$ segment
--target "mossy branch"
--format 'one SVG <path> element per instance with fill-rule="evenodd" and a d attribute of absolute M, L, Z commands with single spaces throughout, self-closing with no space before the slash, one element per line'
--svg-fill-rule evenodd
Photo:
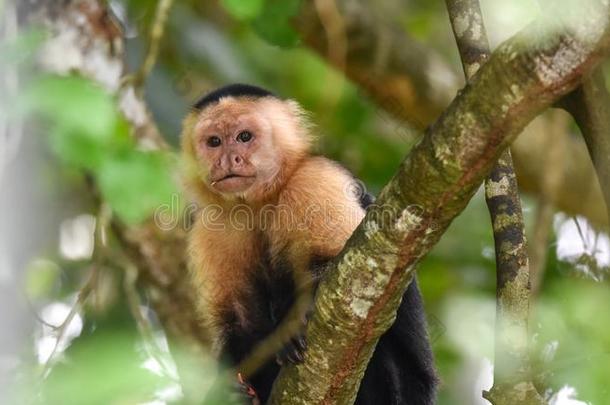
<path fill-rule="evenodd" d="M 397 173 L 382 191 L 375 206 L 371 208 L 320 286 L 316 298 L 314 314 L 307 328 L 308 349 L 303 364 L 284 367 L 275 383 L 270 402 L 274 404 L 313 403 L 353 403 L 362 376 L 378 339 L 393 322 L 400 299 L 412 278 L 418 262 L 435 244 L 454 218 L 461 212 L 502 153 L 529 121 L 559 98 L 572 90 L 610 48 L 607 5 L 593 1 L 576 13 L 566 13 L 550 26 L 548 19 L 537 21 L 500 46 L 443 114 L 430 128 L 401 165 Z M 584 17 L 590 25 L 588 29 L 573 29 Z"/>

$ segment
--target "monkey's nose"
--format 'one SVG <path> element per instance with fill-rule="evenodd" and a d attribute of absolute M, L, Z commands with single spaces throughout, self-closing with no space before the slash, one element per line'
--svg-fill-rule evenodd
<path fill-rule="evenodd" d="M 237 155 L 233 155 L 232 158 L 232 163 L 236 165 L 241 165 L 243 162 L 243 160 L 241 156 Z"/>

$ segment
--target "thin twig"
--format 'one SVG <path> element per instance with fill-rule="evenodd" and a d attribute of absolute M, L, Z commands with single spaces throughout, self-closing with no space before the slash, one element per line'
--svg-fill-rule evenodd
<path fill-rule="evenodd" d="M 126 255 L 121 255 L 122 266 L 125 272 L 125 276 L 123 286 L 131 313 L 136 323 L 138 330 L 144 341 L 147 354 L 161 365 L 165 376 L 178 382 L 171 370 L 172 368 L 165 359 L 163 355 L 163 351 L 156 341 L 151 323 L 147 317 L 143 315 L 140 308 L 141 302 L 136 285 L 139 273 L 138 268 L 130 261 Z"/>
<path fill-rule="evenodd" d="M 530 261 L 530 273 L 531 295 L 532 299 L 536 298 L 541 290 L 547 261 L 549 240 L 552 233 L 554 215 L 557 210 L 556 203 L 560 190 L 564 187 L 565 171 L 561 169 L 564 165 L 569 150 L 565 143 L 556 139 L 569 133 L 569 116 L 560 110 L 550 110 L 545 121 L 545 132 L 555 135 L 553 139 L 546 137 L 543 141 L 543 149 L 545 153 L 542 157 L 542 167 L 549 168 L 548 170 L 543 170 L 542 181 L 536 209 L 533 234 L 529 245 Z"/>
<path fill-rule="evenodd" d="M 91 269 L 90 275 L 86 283 L 81 288 L 78 294 L 77 299 L 66 318 L 57 328 L 57 337 L 53 349 L 46 362 L 42 372 L 42 377 L 46 379 L 53 365 L 54 358 L 69 326 L 76 315 L 82 308 L 84 304 L 93 290 L 97 280 L 99 268 L 98 266 L 94 265 Z"/>
<path fill-rule="evenodd" d="M 105 230 L 111 218 L 112 213 L 108 205 L 102 203 L 97 217 L 94 232 L 94 247 L 90 274 L 88 279 L 79 291 L 76 301 L 65 320 L 56 328 L 57 332 L 57 339 L 52 351 L 45 364 L 42 374 L 43 378 L 47 377 L 53 365 L 53 360 L 64 337 L 70 324 L 76 315 L 83 307 L 86 301 L 96 286 L 103 256 L 106 247 Z"/>
<path fill-rule="evenodd" d="M 534 223 L 534 228 L 530 245 L 530 272 L 531 296 L 535 297 L 539 294 L 544 276 L 547 260 L 548 242 L 551 234 L 555 209 L 553 204 L 545 198 L 541 197 L 538 201 Z"/>
<path fill-rule="evenodd" d="M 348 44 L 345 20 L 338 9 L 336 0 L 316 0 L 313 2 L 323 28 L 326 34 L 327 51 L 329 61 L 341 72 L 346 72 L 346 63 L 348 48 Z M 326 88 L 326 108 L 331 111 L 337 104 L 341 94 L 341 89 L 344 83 L 343 79 L 337 80 L 327 80 L 328 85 Z M 327 76 L 331 77 L 334 73 L 329 69 Z"/>
<path fill-rule="evenodd" d="M 38 312 L 34 305 L 31 301 L 27 294 L 23 293 L 23 298 L 27 304 L 30 311 L 36 320 L 37 321 L 43 325 L 53 330 L 53 331 L 57 331 L 61 326 L 61 324 L 59 325 L 54 325 L 45 320 Z"/>
<path fill-rule="evenodd" d="M 582 229 L 577 218 L 578 217 L 571 217 L 571 218 L 575 224 L 578 233 L 581 240 L 583 244 L 583 249 L 588 252 L 588 242 Z"/>
<path fill-rule="evenodd" d="M 124 78 L 122 85 L 123 87 L 129 83 L 133 84 L 135 88 L 140 88 L 154 67 L 157 61 L 160 49 L 160 44 L 164 34 L 167 20 L 169 16 L 174 0 L 159 0 L 157 7 L 155 16 L 149 34 L 149 47 L 143 62 L 138 71 L 131 75 Z"/>

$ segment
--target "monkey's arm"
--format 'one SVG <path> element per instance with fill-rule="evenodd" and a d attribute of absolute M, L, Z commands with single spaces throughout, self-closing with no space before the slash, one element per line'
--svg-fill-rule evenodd
<path fill-rule="evenodd" d="M 293 281 L 289 294 L 283 286 L 273 300 L 273 318 L 280 323 L 290 312 L 292 316 L 298 316 L 304 328 L 311 309 L 311 303 L 319 281 L 324 274 L 328 261 L 338 254 L 353 231 L 364 216 L 364 211 L 360 201 L 370 199 L 353 192 L 359 186 L 349 172 L 334 162 L 320 157 L 315 157 L 307 160 L 295 173 L 280 196 L 279 207 L 290 207 L 290 215 L 277 217 L 281 222 L 275 227 L 275 231 L 270 235 L 272 260 L 275 266 L 273 273 Z M 305 341 L 302 335 L 298 334 L 289 341 L 280 356 L 280 360 L 300 361 L 305 347 Z M 295 296 L 297 300 L 309 298 L 310 305 L 305 308 L 301 307 L 291 313 L 295 304 Z M 286 279 L 283 283 L 273 283 L 277 286 L 287 285 Z"/>

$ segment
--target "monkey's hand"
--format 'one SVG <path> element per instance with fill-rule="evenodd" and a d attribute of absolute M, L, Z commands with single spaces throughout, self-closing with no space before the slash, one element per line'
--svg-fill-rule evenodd
<path fill-rule="evenodd" d="M 261 402 L 255 390 L 243 377 L 241 373 L 237 373 L 237 390 L 241 398 L 247 403 L 253 405 L 261 405 Z"/>
<path fill-rule="evenodd" d="M 307 311 L 300 321 L 300 325 L 298 333 L 290 339 L 276 356 L 276 361 L 279 365 L 283 365 L 287 363 L 298 364 L 304 362 L 304 355 L 307 348 L 307 344 L 305 336 L 305 331 L 307 324 L 313 313 L 313 302 Z"/>
<path fill-rule="evenodd" d="M 282 349 L 276 356 L 276 361 L 279 365 L 283 365 L 289 362 L 290 363 L 297 364 L 303 362 L 304 358 L 304 353 L 307 348 L 305 337 L 301 332 L 300 334 L 290 339 L 290 340 Z"/>
<path fill-rule="evenodd" d="M 313 299 L 309 299 L 304 310 L 297 310 L 302 313 L 299 316 L 293 313 L 286 316 L 282 322 L 288 322 L 292 324 L 290 333 L 292 334 L 289 340 L 285 343 L 283 347 L 276 355 L 276 363 L 282 366 L 288 363 L 297 364 L 304 362 L 304 355 L 307 348 L 307 344 L 305 336 L 306 327 L 313 313 L 314 307 Z M 276 307 L 272 307 L 272 319 L 282 318 L 276 315 L 281 314 Z M 288 304 L 280 307 L 284 309 L 285 313 L 290 312 Z M 315 282 L 313 292 L 318 285 Z M 296 317 L 296 319 L 292 318 L 290 317 Z"/>

